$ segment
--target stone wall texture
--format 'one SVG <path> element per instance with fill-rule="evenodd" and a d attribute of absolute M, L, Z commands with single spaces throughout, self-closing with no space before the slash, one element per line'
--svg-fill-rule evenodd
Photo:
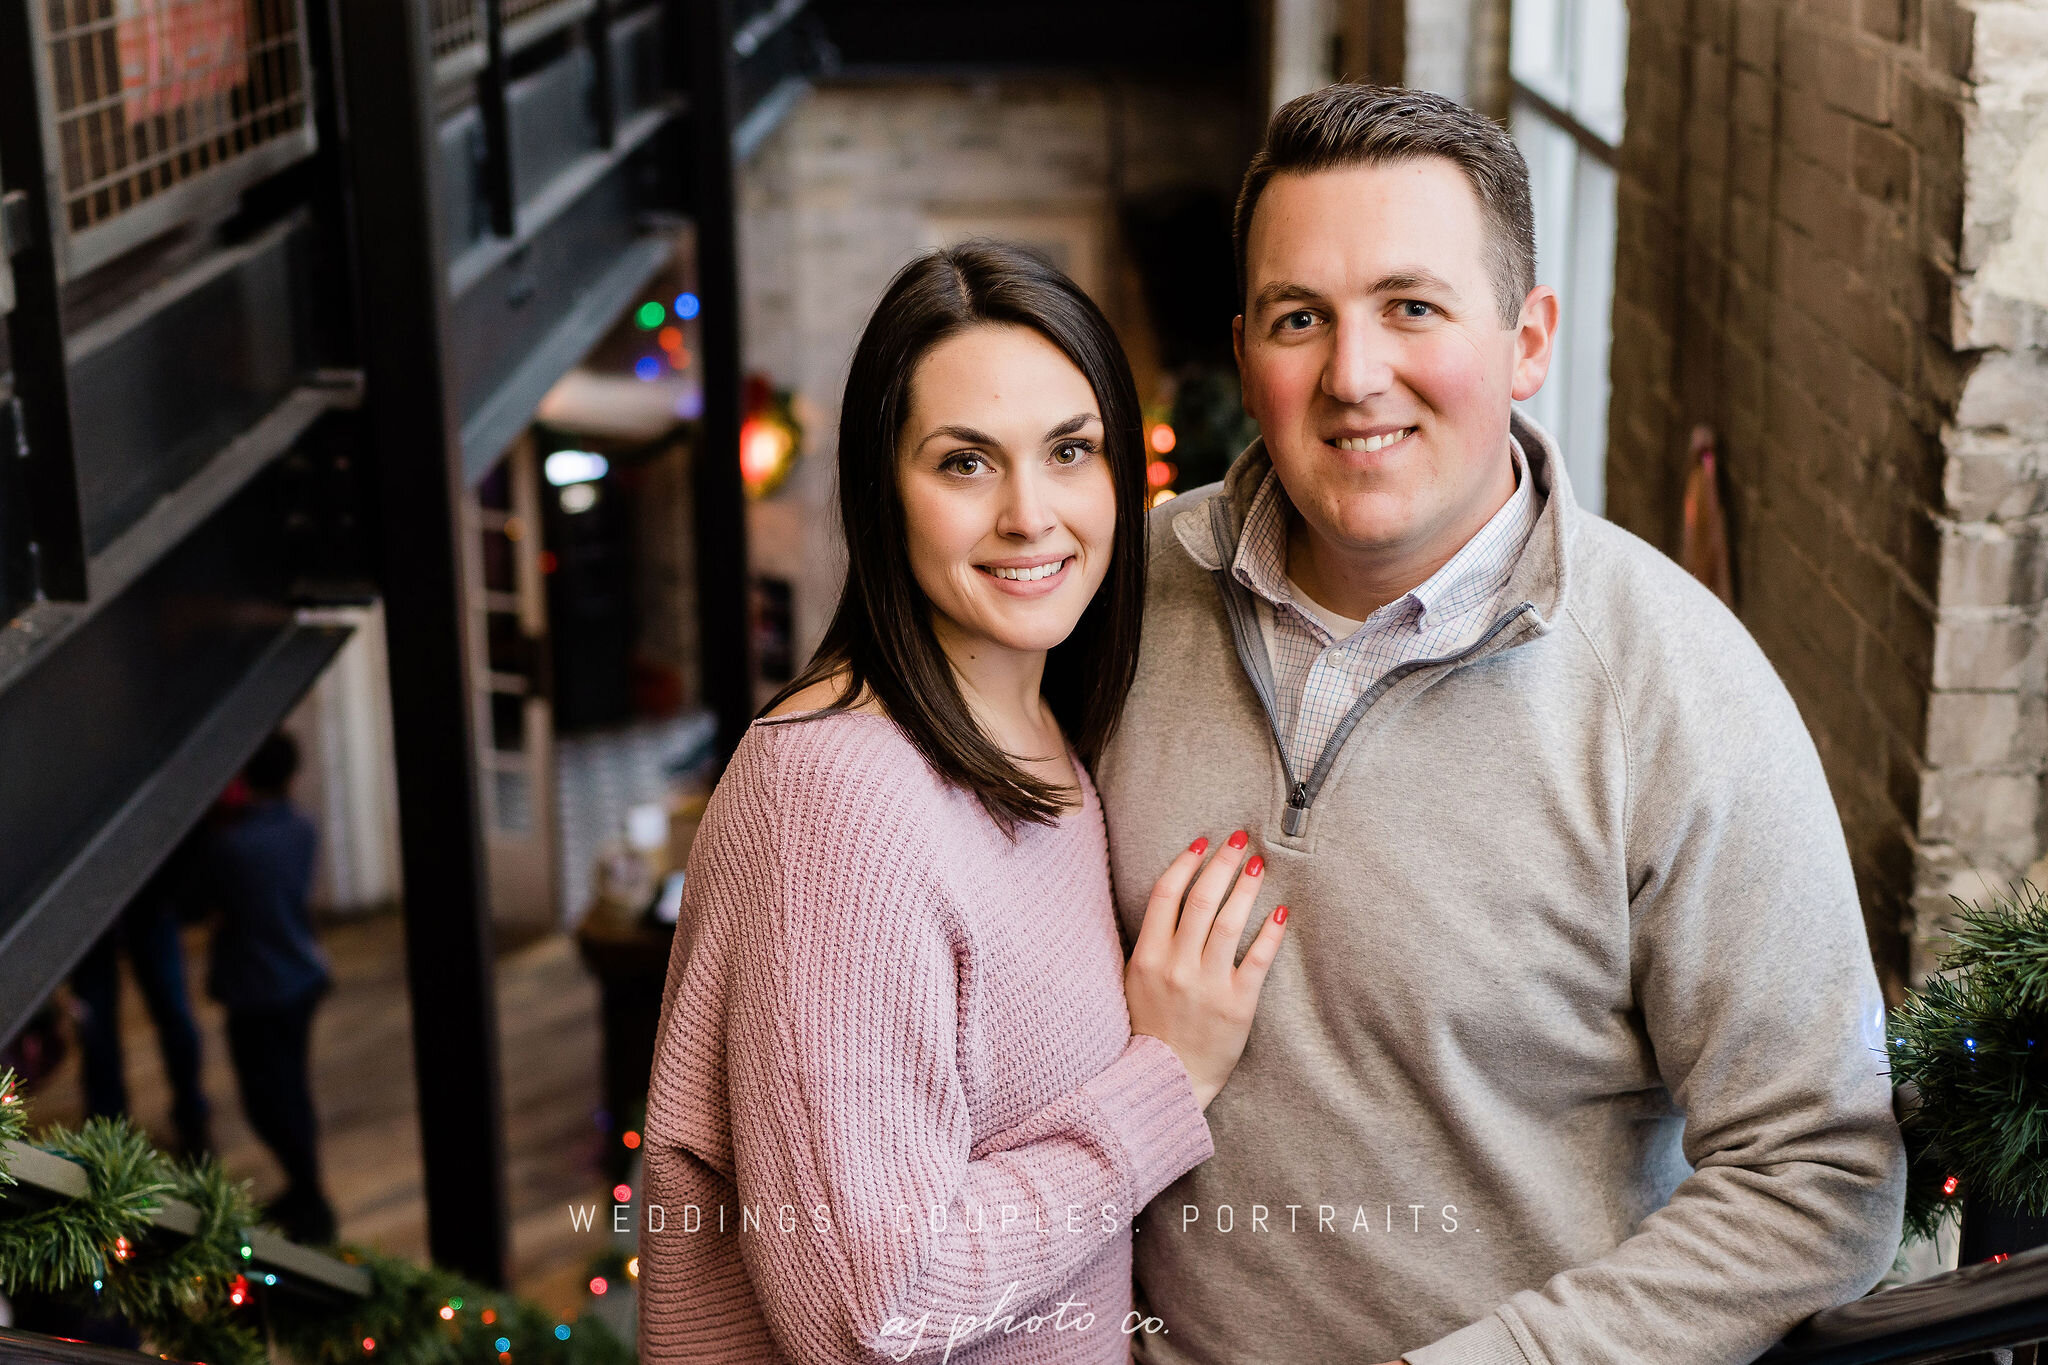
<path fill-rule="evenodd" d="M 2048 226 L 2048 0 L 1635 0 L 1632 6 L 1625 140 L 1621 148 L 1607 513 L 1664 548 L 1677 546 L 1687 432 L 1705 421 L 1719 436 L 1740 613 L 1786 681 L 1813 732 L 1842 813 L 1879 969 L 1892 994 L 1927 971 L 1955 893 L 1971 898 L 2026 873 L 2042 852 L 2044 764 L 2048 751 Z"/>

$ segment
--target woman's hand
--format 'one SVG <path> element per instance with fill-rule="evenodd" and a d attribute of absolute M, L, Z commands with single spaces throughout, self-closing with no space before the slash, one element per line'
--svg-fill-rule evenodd
<path fill-rule="evenodd" d="M 1209 842 L 1199 838 L 1173 862 L 1155 885 L 1127 969 L 1125 986 L 1133 1032 L 1158 1037 L 1172 1048 L 1188 1071 L 1198 1103 L 1205 1109 L 1227 1080 L 1242 1053 L 1264 979 L 1279 949 L 1288 910 L 1284 905 L 1273 910 L 1240 963 L 1234 965 L 1235 951 L 1261 884 L 1263 860 L 1255 855 L 1245 862 L 1247 835 L 1240 829 L 1204 868 L 1200 866 Z"/>

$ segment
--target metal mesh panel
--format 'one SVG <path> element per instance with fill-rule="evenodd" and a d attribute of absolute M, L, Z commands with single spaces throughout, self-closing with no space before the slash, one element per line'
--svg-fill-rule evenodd
<path fill-rule="evenodd" d="M 74 233 L 107 223 L 175 185 L 194 180 L 304 126 L 310 120 L 298 0 L 36 0 L 41 3 L 64 219 Z"/>
<path fill-rule="evenodd" d="M 481 41 L 482 35 L 482 0 L 431 0 L 430 15 L 433 55 L 439 58 Z"/>

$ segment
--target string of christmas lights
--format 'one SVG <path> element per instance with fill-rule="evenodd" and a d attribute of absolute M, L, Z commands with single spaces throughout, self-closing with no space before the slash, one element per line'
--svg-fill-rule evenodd
<path fill-rule="evenodd" d="M 331 1307 L 309 1306 L 303 1298 L 268 1294 L 278 1276 L 255 1271 L 246 1231 L 258 1221 L 247 1182 L 232 1182 L 216 1160 L 174 1162 L 124 1118 L 91 1118 L 75 1130 L 53 1126 L 32 1145 L 79 1163 L 88 1175 L 88 1194 L 28 1213 L 0 1204 L 0 1291 L 46 1293 L 71 1305 L 125 1318 L 162 1357 L 214 1365 L 264 1365 L 268 1338 L 302 1365 L 630 1365 L 634 1354 L 601 1321 L 560 1318 L 516 1296 L 485 1288 L 450 1272 L 351 1246 L 331 1248 L 332 1255 L 366 1270 L 372 1288 L 365 1297 Z M 27 1139 L 27 1106 L 12 1070 L 0 1070 L 0 1187 L 15 1184 L 3 1144 Z M 200 1212 L 198 1231 L 189 1239 L 161 1233 L 150 1220 L 166 1196 L 185 1200 Z"/>
<path fill-rule="evenodd" d="M 2048 1035 L 2048 899 L 2030 883 L 2023 883 L 1982 907 L 1958 900 L 1958 923 L 1936 973 L 1889 1016 L 1887 1038 L 1893 1079 L 1912 1099 L 1901 1125 L 1909 1157 L 1906 1227 L 1908 1237 L 1930 1237 L 1947 1221 L 1960 1215 L 1965 1198 L 2039 1217 L 2048 1213 L 2048 1049 L 2039 1045 Z"/>

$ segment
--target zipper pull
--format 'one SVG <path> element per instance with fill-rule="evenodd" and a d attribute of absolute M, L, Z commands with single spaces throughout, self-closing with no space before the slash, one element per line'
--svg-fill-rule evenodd
<path fill-rule="evenodd" d="M 1297 782 L 1289 798 L 1283 817 L 1283 832 L 1290 837 L 1299 837 L 1305 828 L 1308 811 L 1308 799 L 1306 782 Z"/>

